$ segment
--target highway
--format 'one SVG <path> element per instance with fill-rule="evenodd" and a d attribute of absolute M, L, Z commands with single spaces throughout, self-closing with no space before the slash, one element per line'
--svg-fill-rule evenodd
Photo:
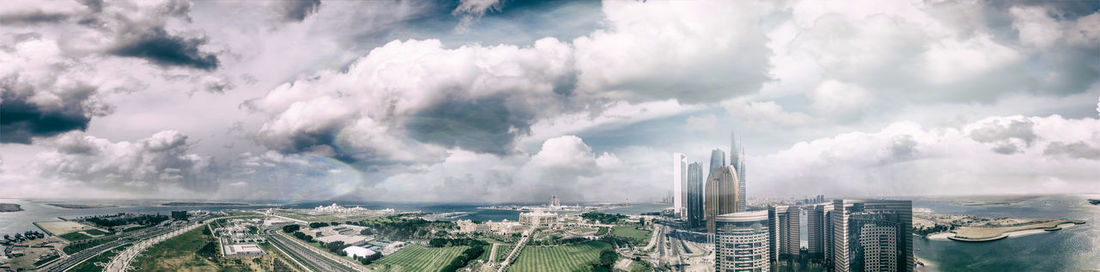
<path fill-rule="evenodd" d="M 314 251 L 316 249 L 296 242 L 285 236 L 277 234 L 275 230 L 268 229 L 264 232 L 270 241 L 277 247 L 284 250 L 289 254 L 295 255 L 287 257 L 300 259 L 308 264 L 308 265 L 325 272 L 332 271 L 336 271 L 351 272 L 355 271 L 335 262 L 332 260 L 321 255 Z"/>

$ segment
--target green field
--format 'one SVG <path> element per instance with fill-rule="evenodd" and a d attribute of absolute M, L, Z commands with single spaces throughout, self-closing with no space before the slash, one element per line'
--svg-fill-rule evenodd
<path fill-rule="evenodd" d="M 98 236 L 107 234 L 106 232 L 96 229 L 91 229 L 91 230 L 84 231 L 89 234 Z"/>
<path fill-rule="evenodd" d="M 103 267 L 94 265 L 98 262 L 104 264 L 110 262 L 110 259 L 117 255 L 124 250 L 130 246 L 130 244 L 127 244 L 108 251 L 103 253 L 104 254 L 97 255 L 81 263 L 70 270 L 67 271 L 72 272 L 98 272 L 103 271 Z"/>
<path fill-rule="evenodd" d="M 639 229 L 633 226 L 615 226 L 612 230 L 610 235 L 630 240 L 636 245 L 642 245 L 647 244 L 651 237 L 652 232 L 648 230 Z"/>
<path fill-rule="evenodd" d="M 535 271 L 589 271 L 591 267 L 590 264 L 598 260 L 600 255 L 601 250 L 610 249 L 612 245 L 602 242 L 587 242 L 587 243 L 565 246 L 547 246 L 525 247 L 509 270 L 514 272 Z"/>
<path fill-rule="evenodd" d="M 74 243 L 67 246 L 62 249 L 67 254 L 73 254 L 80 251 L 97 246 L 101 244 L 113 241 L 119 238 L 117 237 L 106 237 L 102 239 L 81 243 Z"/>
<path fill-rule="evenodd" d="M 157 244 L 148 249 L 132 263 L 137 271 L 223 271 L 227 272 L 240 271 L 273 271 L 278 258 L 269 254 L 262 257 L 238 258 L 222 258 L 215 238 L 207 232 L 205 225 Z M 291 265 L 281 261 L 281 267 L 288 267 Z"/>
<path fill-rule="evenodd" d="M 448 264 L 462 253 L 469 246 L 462 246 L 438 248 L 426 247 L 418 245 L 410 245 L 402 249 L 375 262 L 371 267 L 384 269 L 388 268 L 394 271 L 438 271 Z M 488 252 L 483 253 L 488 255 Z"/>
<path fill-rule="evenodd" d="M 78 241 L 86 239 L 93 238 L 92 237 L 80 232 L 70 232 L 72 233 L 68 233 L 60 235 L 58 236 L 66 240 L 71 241 Z"/>

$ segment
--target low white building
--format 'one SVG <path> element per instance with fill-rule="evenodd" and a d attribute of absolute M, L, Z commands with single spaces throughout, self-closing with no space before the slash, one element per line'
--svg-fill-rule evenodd
<path fill-rule="evenodd" d="M 370 256 L 376 254 L 376 252 L 370 249 L 364 247 L 356 246 L 350 246 L 342 250 L 348 257 L 365 257 Z"/>

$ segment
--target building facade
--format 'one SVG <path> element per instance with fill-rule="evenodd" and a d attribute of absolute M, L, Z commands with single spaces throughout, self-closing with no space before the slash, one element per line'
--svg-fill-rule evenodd
<path fill-rule="evenodd" d="M 727 271 L 764 272 L 770 271 L 769 248 L 769 222 L 768 211 L 754 211 L 723 214 L 716 217 L 715 271 L 725 272 Z"/>
<path fill-rule="evenodd" d="M 705 191 L 705 210 L 708 234 L 715 235 L 715 220 L 718 215 L 723 214 L 736 212 L 740 204 L 740 198 L 738 191 L 739 182 L 737 178 L 736 170 L 730 166 L 722 166 L 713 169 L 707 179 Z"/>
<path fill-rule="evenodd" d="M 682 153 L 673 153 L 673 213 L 676 218 L 684 219 L 686 218 L 685 207 L 686 200 L 684 194 L 685 181 L 687 177 L 687 157 Z"/>
<path fill-rule="evenodd" d="M 747 183 L 745 175 L 746 170 L 745 167 L 745 159 L 743 147 L 738 142 L 736 137 L 731 133 L 730 159 L 729 163 L 737 170 L 738 178 L 740 182 L 739 187 L 739 195 L 743 197 L 740 200 L 740 211 L 744 211 L 747 207 L 747 200 L 746 185 Z"/>
<path fill-rule="evenodd" d="M 914 271 L 915 262 L 913 253 L 912 234 L 912 202 L 907 200 L 846 200 L 834 200 L 833 223 L 834 246 L 833 257 L 834 271 L 843 272 L 870 271 L 892 271 L 905 272 Z"/>
<path fill-rule="evenodd" d="M 781 260 L 794 259 L 798 258 L 800 246 L 800 212 L 801 210 L 799 206 L 771 206 L 769 209 L 769 217 L 771 225 L 769 230 L 773 237 L 769 243 L 773 245 L 771 255 L 771 261 L 776 262 Z"/>
<path fill-rule="evenodd" d="M 826 260 L 828 248 L 832 247 L 831 230 L 830 222 L 832 221 L 830 218 L 834 206 L 827 204 L 819 204 L 807 207 L 807 216 L 806 220 L 807 224 L 808 251 L 809 257 L 816 262 L 822 262 Z"/>
<path fill-rule="evenodd" d="M 686 207 L 687 213 L 687 225 L 692 228 L 703 226 L 705 221 L 704 210 L 704 180 L 705 178 L 702 164 L 696 162 L 688 165 L 687 178 L 687 203 Z"/>

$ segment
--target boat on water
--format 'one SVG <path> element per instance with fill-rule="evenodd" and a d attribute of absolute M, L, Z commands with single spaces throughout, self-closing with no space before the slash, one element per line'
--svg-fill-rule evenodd
<path fill-rule="evenodd" d="M 1089 203 L 1095 205 L 1100 205 L 1100 199 L 1088 199 Z"/>

